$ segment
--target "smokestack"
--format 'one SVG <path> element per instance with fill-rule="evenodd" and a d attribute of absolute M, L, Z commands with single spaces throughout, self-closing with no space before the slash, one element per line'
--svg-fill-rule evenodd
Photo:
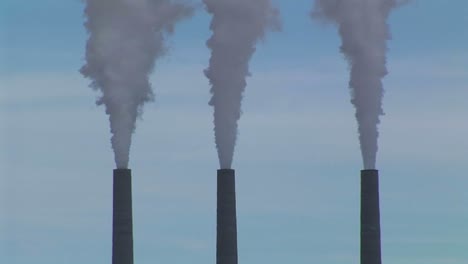
<path fill-rule="evenodd" d="M 361 173 L 361 250 L 361 264 L 381 264 L 381 250 L 380 227 L 379 191 L 378 170 L 362 170 Z"/>
<path fill-rule="evenodd" d="M 112 246 L 112 264 L 133 264 L 133 235 L 132 212 L 131 174 L 131 169 L 115 169 L 113 172 L 113 223 Z"/>
<path fill-rule="evenodd" d="M 231 169 L 221 169 L 217 171 L 217 231 L 216 264 L 238 264 L 237 247 L 237 235 L 236 212 L 235 178 L 235 170 Z"/>

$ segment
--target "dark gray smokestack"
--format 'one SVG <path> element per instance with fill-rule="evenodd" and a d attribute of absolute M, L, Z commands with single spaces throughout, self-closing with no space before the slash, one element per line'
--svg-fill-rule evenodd
<path fill-rule="evenodd" d="M 112 264 L 133 264 L 133 233 L 132 214 L 131 169 L 115 169 L 113 173 L 113 225 L 112 248 Z"/>
<path fill-rule="evenodd" d="M 381 250 L 380 227 L 379 191 L 378 170 L 362 170 L 361 173 L 361 250 L 361 264 L 381 264 Z"/>
<path fill-rule="evenodd" d="M 237 247 L 237 235 L 236 212 L 235 178 L 235 171 L 231 169 L 221 169 L 217 171 L 217 237 L 216 260 L 216 264 L 238 264 Z"/>

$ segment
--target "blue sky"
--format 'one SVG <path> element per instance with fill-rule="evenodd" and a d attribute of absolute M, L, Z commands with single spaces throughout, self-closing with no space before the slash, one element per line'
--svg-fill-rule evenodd
<path fill-rule="evenodd" d="M 272 33 L 260 44 L 251 64 L 252 77 L 248 79 L 234 164 L 237 173 L 239 252 L 240 263 L 321 263 L 326 264 L 359 263 L 359 172 L 361 165 L 353 108 L 349 101 L 347 65 L 338 52 L 340 41 L 334 27 L 310 20 L 308 14 L 313 4 L 312 0 L 275 0 L 275 4 L 282 10 L 283 32 Z M 83 63 L 86 34 L 83 28 L 83 4 L 79 1 L 48 0 L 38 1 L 2 0 L 0 4 L 0 192 L 0 263 L 20 264 L 39 263 L 55 264 L 110 263 L 111 249 L 111 196 L 113 156 L 110 146 L 109 125 L 103 108 L 95 106 L 96 95 L 77 71 Z M 466 190 L 468 163 L 468 32 L 468 1 L 414 0 L 392 14 L 390 21 L 393 38 L 389 44 L 388 64 L 389 74 L 384 81 L 386 92 L 377 165 L 381 173 L 381 206 L 383 257 L 385 262 L 401 264 L 463 264 L 468 262 L 468 194 Z M 138 123 L 131 151 L 130 166 L 133 170 L 135 263 L 213 263 L 215 258 L 215 179 L 218 162 L 213 140 L 212 109 L 208 106 L 209 86 L 201 71 L 207 67 L 209 54 L 204 42 L 209 36 L 209 16 L 201 9 L 194 17 L 181 23 L 169 40 L 170 54 L 159 61 L 151 78 L 157 101 L 147 105 L 142 119 Z"/>

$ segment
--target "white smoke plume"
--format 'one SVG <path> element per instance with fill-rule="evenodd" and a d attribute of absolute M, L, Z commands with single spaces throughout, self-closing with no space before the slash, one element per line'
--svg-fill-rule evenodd
<path fill-rule="evenodd" d="M 212 97 L 209 104 L 214 107 L 214 127 L 216 145 L 221 169 L 231 168 L 237 135 L 238 120 L 241 114 L 241 102 L 246 85 L 246 77 L 250 75 L 249 70 L 249 62 L 254 52 L 257 42 L 263 38 L 268 29 L 279 29 L 278 11 L 272 7 L 270 0 L 203 0 L 207 10 L 212 16 L 211 26 L 212 36 L 207 42 L 207 46 L 211 49 L 211 55 L 209 66 L 205 71 L 205 75 L 210 80 Z"/>
<path fill-rule="evenodd" d="M 86 5 L 85 12 L 86 20 L 85 24 L 89 37 L 86 48 L 86 63 L 80 70 L 83 75 L 91 79 L 90 87 L 102 92 L 102 96 L 97 101 L 98 106 L 103 104 L 109 117 L 112 136 L 111 141 L 117 168 L 127 168 L 132 137 L 136 124 L 136 119 L 141 115 L 143 105 L 154 97 L 149 79 L 149 75 L 153 70 L 156 59 L 165 54 L 165 34 L 172 33 L 176 22 L 192 13 L 192 9 L 186 5 L 173 3 L 169 0 L 84 0 Z"/>
<path fill-rule="evenodd" d="M 350 69 L 350 76 L 349 87 L 351 88 L 352 102 L 356 109 L 356 116 L 358 123 L 359 137 L 364 166 L 365 169 L 375 169 L 378 144 L 378 125 L 380 121 L 380 116 L 384 114 L 382 109 L 383 89 L 382 79 L 387 73 L 386 63 L 387 41 L 390 37 L 389 28 L 387 21 L 391 10 L 403 2 L 396 0 L 316 0 L 312 17 L 331 21 L 338 26 L 342 42 L 341 51 L 349 63 Z"/>

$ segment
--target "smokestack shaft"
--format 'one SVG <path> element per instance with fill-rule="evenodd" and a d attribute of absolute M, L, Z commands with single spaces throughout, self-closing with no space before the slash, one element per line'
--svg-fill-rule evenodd
<path fill-rule="evenodd" d="M 133 264 L 133 234 L 132 213 L 131 170 L 127 169 L 115 169 L 113 173 L 113 218 L 112 253 L 112 264 Z"/>
<path fill-rule="evenodd" d="M 380 226 L 379 192 L 378 170 L 362 170 L 361 173 L 361 250 L 361 264 L 381 264 L 381 249 Z"/>
<path fill-rule="evenodd" d="M 235 171 L 231 169 L 222 169 L 217 171 L 217 237 L 216 260 L 216 264 L 238 264 L 237 247 L 237 235 L 236 212 L 235 180 Z"/>

